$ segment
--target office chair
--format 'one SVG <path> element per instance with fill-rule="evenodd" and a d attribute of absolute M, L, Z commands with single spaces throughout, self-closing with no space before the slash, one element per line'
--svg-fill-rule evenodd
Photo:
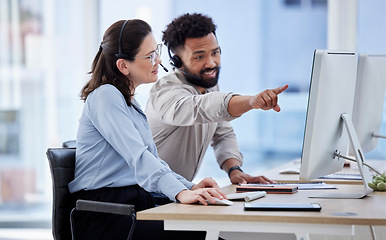
<path fill-rule="evenodd" d="M 46 153 L 49 163 L 51 174 L 53 189 L 52 233 L 55 240 L 68 240 L 70 239 L 75 240 L 73 215 L 75 211 L 88 211 L 126 215 L 131 216 L 132 222 L 128 237 L 127 239 L 130 240 L 134 231 L 136 219 L 136 216 L 133 205 L 112 203 L 94 201 L 84 200 L 78 200 L 75 207 L 71 206 L 70 195 L 68 188 L 68 184 L 74 179 L 75 159 L 76 148 L 48 148 Z"/>
<path fill-rule="evenodd" d="M 76 140 L 70 140 L 63 142 L 62 145 L 63 148 L 76 148 Z"/>

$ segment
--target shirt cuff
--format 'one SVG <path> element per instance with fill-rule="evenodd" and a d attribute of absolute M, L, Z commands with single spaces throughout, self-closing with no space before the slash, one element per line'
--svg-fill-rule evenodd
<path fill-rule="evenodd" d="M 227 115 L 225 120 L 228 121 L 230 121 L 238 118 L 240 116 L 233 116 L 228 112 L 228 108 L 229 102 L 233 96 L 239 96 L 239 94 L 236 94 L 232 92 L 228 92 L 230 93 L 226 93 L 226 95 L 224 97 L 224 108 L 226 111 Z"/>
<path fill-rule="evenodd" d="M 183 190 L 187 190 L 188 188 L 178 180 L 176 178 L 170 171 L 169 173 L 167 173 L 159 179 L 158 184 L 158 189 L 170 199 L 173 201 L 176 201 L 176 195 Z"/>

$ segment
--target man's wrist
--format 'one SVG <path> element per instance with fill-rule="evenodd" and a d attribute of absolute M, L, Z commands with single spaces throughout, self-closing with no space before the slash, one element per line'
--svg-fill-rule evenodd
<path fill-rule="evenodd" d="M 243 172 L 243 171 L 240 166 L 236 166 L 238 165 L 231 167 L 228 171 L 228 175 L 230 179 L 230 174 L 235 170 L 239 170 L 239 171 Z"/>

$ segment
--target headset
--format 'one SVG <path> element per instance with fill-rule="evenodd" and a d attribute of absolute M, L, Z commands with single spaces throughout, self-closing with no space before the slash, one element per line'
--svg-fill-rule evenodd
<path fill-rule="evenodd" d="M 122 37 L 124 29 L 126 25 L 130 20 L 126 20 L 123 24 L 120 31 L 119 40 L 119 52 L 116 54 L 114 55 L 118 58 L 128 59 L 129 56 L 128 55 L 123 53 L 122 50 Z"/>
<path fill-rule="evenodd" d="M 182 62 L 180 58 L 176 55 L 173 55 L 172 57 L 170 48 L 168 48 L 168 54 L 170 58 L 169 63 L 173 66 L 177 68 L 181 68 L 182 66 Z"/>
<path fill-rule="evenodd" d="M 119 52 L 114 55 L 119 59 L 121 58 L 124 59 L 128 59 L 129 57 L 128 55 L 123 53 L 122 50 L 122 37 L 124 29 L 126 25 L 130 20 L 126 20 L 123 24 L 120 31 L 119 40 L 119 44 L 118 49 L 119 47 Z M 160 63 L 161 67 L 165 70 L 164 71 L 168 72 L 168 69 L 161 64 Z"/>

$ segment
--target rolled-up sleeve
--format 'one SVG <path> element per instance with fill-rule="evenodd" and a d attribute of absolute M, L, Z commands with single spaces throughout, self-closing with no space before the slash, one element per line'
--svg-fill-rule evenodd
<path fill-rule="evenodd" d="M 231 98 L 237 94 L 231 93 L 225 93 L 216 91 L 203 94 L 197 94 L 197 90 L 193 87 L 188 85 L 179 85 L 176 90 L 176 86 L 168 86 L 166 85 L 151 94 L 151 104 L 155 107 L 151 108 L 158 112 L 156 113 L 165 124 L 179 126 L 190 126 L 190 125 L 224 121 L 230 121 L 236 118 L 230 115 L 227 109 L 228 104 Z"/>

